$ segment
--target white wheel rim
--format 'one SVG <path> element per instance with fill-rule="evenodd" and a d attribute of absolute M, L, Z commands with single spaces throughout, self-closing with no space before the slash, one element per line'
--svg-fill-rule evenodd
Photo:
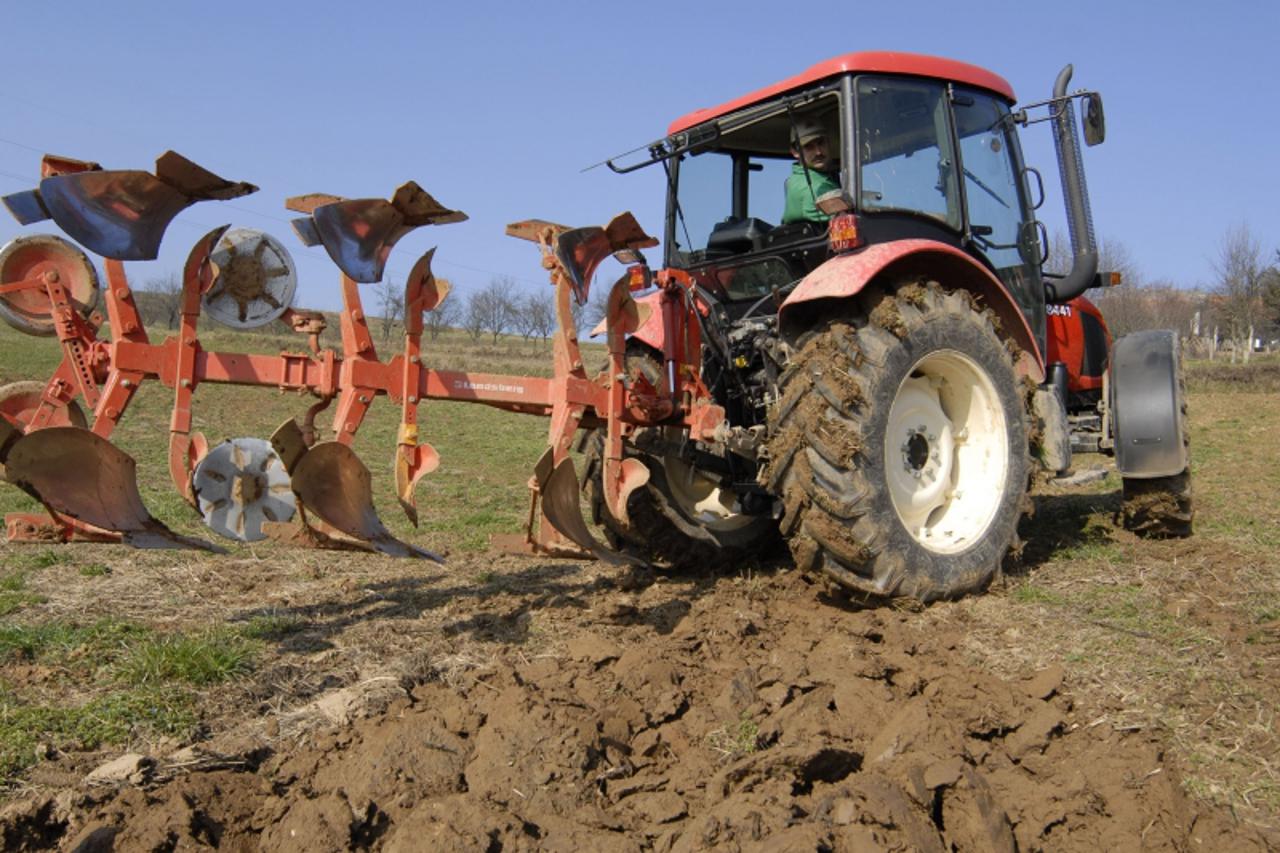
<path fill-rule="evenodd" d="M 957 553 L 980 541 L 996 516 L 1004 496 L 1009 462 L 1008 423 L 991 378 L 971 358 L 955 350 L 935 351 L 919 361 L 899 387 L 888 416 L 884 452 L 887 486 L 897 516 L 913 538 L 925 548 L 936 553 Z"/>
<path fill-rule="evenodd" d="M 672 453 L 664 459 L 664 468 L 670 495 L 685 515 L 700 525 L 714 532 L 728 532 L 740 529 L 751 523 L 753 517 L 742 512 L 736 493 L 719 485 L 717 481 L 702 474 Z"/>

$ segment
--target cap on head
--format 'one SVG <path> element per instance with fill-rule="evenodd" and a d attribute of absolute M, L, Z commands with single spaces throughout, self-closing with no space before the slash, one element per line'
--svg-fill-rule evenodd
<path fill-rule="evenodd" d="M 792 130 L 792 146 L 803 146 L 814 139 L 827 136 L 827 130 L 820 121 L 812 117 L 801 117 L 796 120 Z"/>

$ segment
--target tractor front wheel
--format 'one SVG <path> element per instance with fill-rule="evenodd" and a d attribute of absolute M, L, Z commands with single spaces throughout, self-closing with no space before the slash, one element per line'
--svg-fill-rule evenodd
<path fill-rule="evenodd" d="M 1020 385 L 1011 357 L 987 312 L 978 311 L 967 292 L 947 292 L 934 282 L 908 285 L 878 299 L 867 314 L 835 322 L 806 341 L 782 377 L 780 399 L 772 414 L 762 481 L 786 506 L 781 525 L 799 567 L 822 573 L 850 591 L 878 596 L 908 596 L 924 601 L 955 597 L 985 587 L 999 570 L 1004 555 L 1014 541 L 1028 486 L 1028 433 Z"/>

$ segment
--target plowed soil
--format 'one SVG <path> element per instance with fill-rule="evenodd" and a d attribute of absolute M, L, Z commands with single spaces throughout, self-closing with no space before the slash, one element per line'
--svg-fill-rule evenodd
<path fill-rule="evenodd" d="M 1096 695 L 1076 695 L 1070 667 L 984 660 L 965 634 L 973 603 L 944 604 L 921 610 L 857 607 L 794 571 L 744 570 L 706 578 L 641 575 L 596 563 L 544 562 L 497 556 L 454 561 L 446 568 L 374 557 L 264 549 L 247 559 L 192 557 L 75 545 L 115 564 L 92 598 L 76 593 L 72 568 L 55 566 L 39 576 L 50 607 L 85 617 L 166 613 L 181 621 L 243 618 L 268 611 L 305 620 L 251 679 L 210 693 L 203 740 L 140 745 L 116 773 L 87 774 L 120 754 L 56 754 L 39 764 L 0 815 L 5 850 L 572 850 L 1264 850 L 1276 837 L 1184 793 L 1182 767 L 1161 732 L 1113 723 Z"/>

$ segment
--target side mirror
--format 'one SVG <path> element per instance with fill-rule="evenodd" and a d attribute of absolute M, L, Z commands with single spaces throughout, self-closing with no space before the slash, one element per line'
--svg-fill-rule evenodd
<path fill-rule="evenodd" d="M 1085 97 L 1084 106 L 1084 133 L 1085 141 L 1088 146 L 1094 146 L 1103 142 L 1106 135 L 1105 117 L 1101 95 L 1097 93 L 1090 93 Z"/>

